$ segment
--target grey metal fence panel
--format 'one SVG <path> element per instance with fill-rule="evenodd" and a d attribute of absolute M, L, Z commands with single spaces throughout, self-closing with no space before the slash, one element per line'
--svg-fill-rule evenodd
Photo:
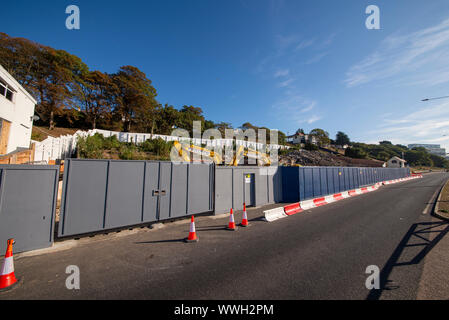
<path fill-rule="evenodd" d="M 305 199 L 305 173 L 304 168 L 297 168 L 298 170 L 299 180 L 298 178 L 299 190 L 299 196 L 300 194 L 299 200 L 301 201 Z M 288 188 L 288 186 L 285 186 L 283 183 L 283 188 Z M 284 173 L 283 172 L 282 177 L 284 177 Z M 285 190 L 282 191 L 285 193 Z M 288 202 L 287 200 L 286 202 Z M 285 199 L 284 200 L 285 202 Z"/>
<path fill-rule="evenodd" d="M 14 247 L 14 252 L 20 252 L 43 248 L 51 246 L 53 242 L 54 224 L 58 182 L 59 170 L 59 166 L 38 166 L 16 165 L 0 165 L 0 252 L 5 252 L 8 238 L 13 238 L 17 241 Z"/>
<path fill-rule="evenodd" d="M 320 169 L 318 168 L 312 168 L 312 174 L 313 180 L 312 179 L 313 186 L 312 184 L 314 198 L 320 195 L 321 193 L 321 184 Z"/>
<path fill-rule="evenodd" d="M 314 184 L 313 179 L 313 172 L 312 168 L 304 168 L 304 176 L 305 174 L 304 181 L 304 189 L 305 187 L 304 195 L 304 199 L 312 198 L 314 195 L 313 188 Z"/>
<path fill-rule="evenodd" d="M 61 208 L 61 221 L 58 232 L 58 236 L 68 236 L 124 227 L 182 216 L 213 211 L 213 205 L 212 164 L 177 164 L 169 162 L 140 161 L 91 160 L 67 159 Z"/>
<path fill-rule="evenodd" d="M 319 173 L 320 171 L 320 196 L 322 196 L 328 194 L 328 183 L 327 172 L 327 168 L 325 167 L 321 168 L 320 167 Z"/>
<path fill-rule="evenodd" d="M 188 195 L 185 191 L 185 185 L 179 182 L 187 181 L 189 174 L 189 168 L 187 164 L 179 164 L 173 166 L 172 170 L 172 174 L 171 199 L 171 216 L 172 218 L 185 216 L 188 212 Z M 176 201 L 173 200 L 176 199 Z"/>
<path fill-rule="evenodd" d="M 293 201 L 298 201 L 299 193 L 299 185 L 297 168 L 284 168 L 292 175 L 286 174 L 285 176 L 286 180 L 282 179 L 284 171 L 279 168 L 249 167 L 215 167 L 215 214 L 228 212 L 232 207 L 235 211 L 243 209 L 244 195 L 244 178 L 246 174 L 254 174 L 254 186 L 255 206 L 261 206 L 269 203 L 280 202 L 285 198 L 289 198 Z M 283 188 L 282 184 L 287 184 L 289 188 Z M 281 192 L 285 190 L 285 195 Z"/>
<path fill-rule="evenodd" d="M 211 195 L 213 191 L 210 184 L 211 176 L 211 166 L 207 166 L 200 164 L 190 164 L 189 167 L 189 175 L 188 179 L 189 183 L 188 188 L 188 214 L 195 214 L 210 211 L 212 210 Z M 173 183 L 177 183 L 174 180 Z M 209 183 L 205 183 L 206 180 Z"/>
<path fill-rule="evenodd" d="M 109 162 L 109 174 L 107 180 L 108 184 L 107 189 L 106 208 L 104 216 L 104 229 L 111 229 L 129 225 L 139 224 L 142 220 L 142 211 L 143 193 L 145 162 L 120 161 L 122 162 Z"/>
<path fill-rule="evenodd" d="M 143 204 L 142 221 L 147 222 L 155 221 L 159 218 L 158 214 L 158 198 L 153 195 L 153 190 L 159 190 L 160 166 L 159 162 L 146 162 L 145 169 L 145 176 L 144 195 Z"/>

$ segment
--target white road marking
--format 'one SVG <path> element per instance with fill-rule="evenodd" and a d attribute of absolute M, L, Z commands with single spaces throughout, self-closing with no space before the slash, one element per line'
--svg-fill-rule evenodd
<path fill-rule="evenodd" d="M 433 206 L 439 193 L 441 189 L 441 187 L 439 187 L 434 193 L 431 198 L 431 200 L 430 200 L 422 213 L 422 214 L 426 214 L 430 213 L 430 210 Z"/>

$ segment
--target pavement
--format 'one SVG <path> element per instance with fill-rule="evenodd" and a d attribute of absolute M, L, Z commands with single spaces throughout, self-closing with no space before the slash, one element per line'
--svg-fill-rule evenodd
<path fill-rule="evenodd" d="M 189 233 L 188 219 L 161 225 L 154 229 L 143 227 L 57 243 L 51 250 L 15 255 L 15 274 L 23 279 L 12 291 L 0 293 L 0 299 L 166 299 L 173 300 L 298 299 L 431 299 L 449 296 L 449 280 L 445 272 L 449 256 L 448 223 L 434 218 L 430 214 L 439 189 L 449 178 L 448 173 L 429 173 L 422 178 L 385 186 L 376 191 L 343 200 L 270 223 L 261 220 L 263 208 L 248 210 L 251 227 L 245 229 L 240 228 L 235 232 L 224 230 L 229 217 L 198 217 L 195 222 L 200 242 L 188 245 L 182 241 Z M 365 287 L 366 267 L 376 265 L 381 271 L 381 289 L 369 290 Z M 66 268 L 71 265 L 79 266 L 80 273 L 80 290 L 66 289 Z M 236 212 L 236 222 L 240 221 L 242 212 Z"/>

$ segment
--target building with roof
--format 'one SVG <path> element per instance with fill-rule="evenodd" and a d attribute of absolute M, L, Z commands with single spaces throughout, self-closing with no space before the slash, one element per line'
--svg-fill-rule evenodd
<path fill-rule="evenodd" d="M 386 166 L 386 167 L 391 168 L 404 168 L 407 161 L 396 156 L 393 157 L 387 161 Z"/>
<path fill-rule="evenodd" d="M 425 148 L 429 153 L 443 157 L 445 157 L 447 156 L 445 148 L 440 148 L 442 147 L 438 144 L 409 144 L 408 147 L 410 149 L 421 147 Z"/>
<path fill-rule="evenodd" d="M 0 65 L 0 155 L 3 155 L 29 148 L 30 146 L 34 112 L 36 103 L 35 99 Z"/>

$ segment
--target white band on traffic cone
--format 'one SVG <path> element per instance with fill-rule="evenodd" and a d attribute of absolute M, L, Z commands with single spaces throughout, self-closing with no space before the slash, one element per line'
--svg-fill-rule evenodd
<path fill-rule="evenodd" d="M 4 261 L 2 268 L 0 272 L 0 276 L 2 275 L 6 275 L 10 274 L 14 272 L 14 266 L 13 257 L 7 257 L 9 258 L 5 258 Z"/>

